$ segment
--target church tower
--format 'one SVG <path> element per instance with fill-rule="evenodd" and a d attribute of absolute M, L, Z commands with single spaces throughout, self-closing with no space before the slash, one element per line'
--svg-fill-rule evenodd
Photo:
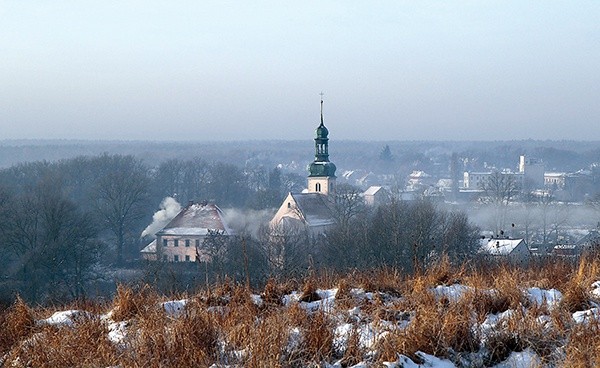
<path fill-rule="evenodd" d="M 335 186 L 336 178 L 335 173 L 336 167 L 333 163 L 329 161 L 328 146 L 328 130 L 325 126 L 323 120 L 323 104 L 322 93 L 321 96 L 321 121 L 316 130 L 315 147 L 315 160 L 310 164 L 308 180 L 308 193 L 320 193 L 325 195 L 335 193 Z"/>

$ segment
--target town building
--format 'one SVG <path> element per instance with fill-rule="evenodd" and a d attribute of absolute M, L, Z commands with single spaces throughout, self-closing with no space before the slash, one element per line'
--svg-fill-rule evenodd
<path fill-rule="evenodd" d="M 492 174 L 491 170 L 484 172 L 464 172 L 463 181 L 463 189 L 479 190 L 483 187 Z"/>
<path fill-rule="evenodd" d="M 589 231 L 586 235 L 582 237 L 575 242 L 570 244 L 559 244 L 553 247 L 552 254 L 556 256 L 569 257 L 578 257 L 587 252 L 596 254 L 600 249 L 600 232 L 595 229 Z"/>
<path fill-rule="evenodd" d="M 524 175 L 521 173 L 517 173 L 510 171 L 488 171 L 486 172 L 464 172 L 463 179 L 463 189 L 474 190 L 481 190 L 486 187 L 492 177 L 498 173 L 507 179 L 509 179 L 514 182 L 517 187 L 522 188 L 523 186 Z"/>
<path fill-rule="evenodd" d="M 389 192 L 381 186 L 371 186 L 363 193 L 364 201 L 366 205 L 371 206 L 378 206 L 389 202 L 390 198 Z"/>
<path fill-rule="evenodd" d="M 556 189 L 560 189 L 564 188 L 567 175 L 567 173 L 561 172 L 548 172 L 544 173 L 544 186 L 549 188 Z"/>
<path fill-rule="evenodd" d="M 204 202 L 200 203 L 191 202 L 180 211 L 165 227 L 155 234 L 156 238 L 141 251 L 142 258 L 148 260 L 159 260 L 173 262 L 191 262 L 200 261 L 207 262 L 211 261 L 211 256 L 204 246 L 204 240 L 209 236 L 228 236 L 233 235 L 233 231 L 228 227 L 221 209 L 214 204 Z"/>
<path fill-rule="evenodd" d="M 544 186 L 545 178 L 545 167 L 543 162 L 539 159 L 527 157 L 521 154 L 519 162 L 519 173 L 523 175 L 523 180 L 526 187 L 535 188 L 540 188 Z"/>
<path fill-rule="evenodd" d="M 531 252 L 523 239 L 499 238 L 493 238 L 488 241 L 484 241 L 479 250 L 478 254 L 485 256 L 490 256 L 494 259 L 499 260 L 505 260 L 513 262 L 522 263 L 528 261 L 531 257 Z"/>

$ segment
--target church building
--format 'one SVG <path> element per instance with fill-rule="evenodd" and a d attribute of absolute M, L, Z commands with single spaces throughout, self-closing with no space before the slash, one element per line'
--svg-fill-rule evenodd
<path fill-rule="evenodd" d="M 315 145 L 315 160 L 310 164 L 306 190 L 301 193 L 289 193 L 270 223 L 271 230 L 279 229 L 283 230 L 291 228 L 307 228 L 312 235 L 321 233 L 336 223 L 332 205 L 336 187 L 335 164 L 329 161 L 328 144 L 328 129 L 324 126 L 323 115 L 323 102 L 321 98 L 321 121 L 316 130 Z"/>

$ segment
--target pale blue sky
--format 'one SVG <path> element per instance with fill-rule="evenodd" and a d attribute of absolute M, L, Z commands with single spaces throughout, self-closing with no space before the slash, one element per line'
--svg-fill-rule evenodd
<path fill-rule="evenodd" d="M 174 1 L 0 0 L 0 138 L 122 139 L 179 140 L 310 139 L 319 120 L 319 91 L 325 92 L 325 121 L 335 139 L 411 140 L 581 139 L 600 141 L 600 1 Z"/>

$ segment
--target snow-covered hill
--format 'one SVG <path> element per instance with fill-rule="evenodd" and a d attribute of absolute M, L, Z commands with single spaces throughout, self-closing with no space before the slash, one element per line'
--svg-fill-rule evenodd
<path fill-rule="evenodd" d="M 41 366 L 96 366 L 100 367 L 167 366 L 255 367 L 276 366 L 369 367 L 517 367 L 594 366 L 597 362 L 599 316 L 600 277 L 596 261 L 585 262 L 578 267 L 565 265 L 548 265 L 529 270 L 501 268 L 469 272 L 444 265 L 434 267 L 425 275 L 406 278 L 390 271 L 365 272 L 338 278 L 311 277 L 301 282 L 277 282 L 270 280 L 261 292 L 252 292 L 229 283 L 198 293 L 170 300 L 157 295 L 148 287 L 134 289 L 121 286 L 112 305 L 98 305 L 60 310 L 32 309 L 20 301 L 2 314 L 0 338 L 0 365 L 10 367 Z"/>

